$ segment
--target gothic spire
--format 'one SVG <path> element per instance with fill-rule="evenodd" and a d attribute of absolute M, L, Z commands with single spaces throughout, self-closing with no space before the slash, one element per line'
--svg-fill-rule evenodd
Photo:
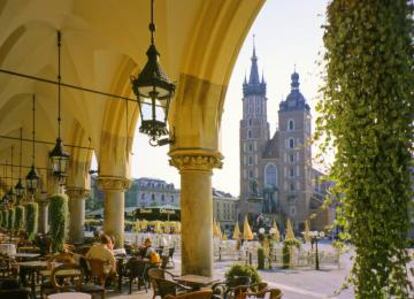
<path fill-rule="evenodd" d="M 252 63 L 251 67 L 249 80 L 249 84 L 258 84 L 260 83 L 259 78 L 258 68 L 257 63 L 257 59 L 255 45 L 255 35 L 253 35 L 253 54 L 251 58 Z"/>

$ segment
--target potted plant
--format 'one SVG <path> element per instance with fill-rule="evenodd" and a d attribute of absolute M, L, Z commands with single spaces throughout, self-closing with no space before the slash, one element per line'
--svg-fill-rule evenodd
<path fill-rule="evenodd" d="M 62 251 L 67 236 L 68 216 L 68 199 L 66 195 L 60 194 L 56 194 L 51 197 L 49 206 L 50 220 L 50 233 L 52 249 L 53 252 L 58 252 Z"/>
<path fill-rule="evenodd" d="M 251 284 L 259 283 L 262 279 L 257 271 L 253 266 L 240 264 L 233 264 L 229 270 L 225 273 L 226 283 L 229 287 L 233 287 L 242 284 L 247 284 L 244 282 L 240 283 L 244 278 L 248 278 L 249 279 Z"/>

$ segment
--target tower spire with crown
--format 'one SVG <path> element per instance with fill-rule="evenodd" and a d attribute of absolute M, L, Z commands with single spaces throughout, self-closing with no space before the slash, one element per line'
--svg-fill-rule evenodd
<path fill-rule="evenodd" d="M 252 63 L 251 67 L 249 80 L 249 84 L 258 84 L 260 83 L 259 79 L 259 75 L 257 63 L 256 49 L 255 46 L 255 35 L 253 35 L 253 54 L 251 58 Z"/>

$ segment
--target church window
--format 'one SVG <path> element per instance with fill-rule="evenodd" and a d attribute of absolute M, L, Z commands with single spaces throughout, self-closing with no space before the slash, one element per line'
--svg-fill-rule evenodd
<path fill-rule="evenodd" d="M 253 150 L 253 146 L 254 145 L 250 144 L 249 144 L 248 148 L 249 146 L 249 151 L 252 152 Z"/>
<path fill-rule="evenodd" d="M 161 201 L 165 202 L 163 201 L 165 201 L 165 197 L 163 193 L 161 196 Z"/>
<path fill-rule="evenodd" d="M 290 208 L 290 214 L 291 216 L 295 216 L 296 214 L 296 207 L 292 206 Z"/>
<path fill-rule="evenodd" d="M 292 154 L 290 154 L 289 157 L 290 162 L 294 162 L 294 155 Z"/>
<path fill-rule="evenodd" d="M 155 194 L 151 194 L 151 197 L 152 201 L 155 201 Z"/>
<path fill-rule="evenodd" d="M 294 130 L 294 122 L 291 118 L 288 122 L 288 130 L 290 131 Z"/>
<path fill-rule="evenodd" d="M 294 139 L 293 138 L 289 138 L 289 148 L 292 149 L 294 148 Z"/>
<path fill-rule="evenodd" d="M 294 183 L 290 183 L 290 191 L 295 191 L 295 187 Z"/>
<path fill-rule="evenodd" d="M 249 156 L 248 161 L 249 165 L 252 165 L 253 164 L 253 160 L 252 156 Z"/>
<path fill-rule="evenodd" d="M 290 177 L 294 177 L 294 169 L 292 168 L 290 168 Z"/>
<path fill-rule="evenodd" d="M 171 203 L 175 202 L 174 201 L 174 196 L 171 196 Z"/>
<path fill-rule="evenodd" d="M 271 186 L 275 187 L 278 185 L 277 182 L 277 170 L 276 166 L 272 163 L 270 163 L 266 165 L 265 170 L 265 185 L 267 186 Z"/>
<path fill-rule="evenodd" d="M 249 170 L 249 178 L 253 178 L 253 171 L 251 170 Z"/>
<path fill-rule="evenodd" d="M 142 193 L 141 196 L 141 200 L 143 200 L 144 202 L 145 198 L 145 193 Z"/>
<path fill-rule="evenodd" d="M 252 133 L 249 129 L 248 134 L 248 138 L 252 138 Z"/>
<path fill-rule="evenodd" d="M 249 119 L 248 122 L 249 126 L 252 126 L 252 119 Z"/>

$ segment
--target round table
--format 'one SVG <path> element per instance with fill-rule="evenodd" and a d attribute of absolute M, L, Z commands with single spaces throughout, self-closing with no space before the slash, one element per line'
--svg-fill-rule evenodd
<path fill-rule="evenodd" d="M 8 255 L 12 255 L 16 254 L 16 245 L 14 244 L 10 244 L 2 243 L 4 244 L 0 244 L 0 253 Z"/>
<path fill-rule="evenodd" d="M 90 294 L 77 292 L 61 292 L 63 293 L 58 293 L 50 295 L 46 298 L 51 299 L 91 299 L 92 297 Z"/>

